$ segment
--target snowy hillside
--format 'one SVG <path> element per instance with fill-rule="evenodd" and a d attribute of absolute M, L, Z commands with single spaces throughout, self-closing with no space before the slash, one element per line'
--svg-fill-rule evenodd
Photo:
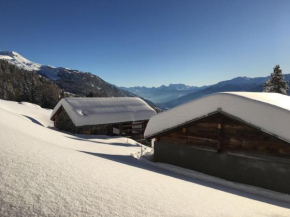
<path fill-rule="evenodd" d="M 42 108 L 38 105 L 26 102 L 17 102 L 2 100 L 0 100 L 0 108 L 6 110 L 24 117 L 37 124 L 41 125 L 45 127 L 53 127 L 53 123 L 49 118 L 53 110 L 51 109 L 46 109 Z"/>
<path fill-rule="evenodd" d="M 93 74 L 76 70 L 74 70 L 62 67 L 56 67 L 45 65 L 38 64 L 28 60 L 16 52 L 12 51 L 0 51 L 0 60 L 3 59 L 16 66 L 19 68 L 24 69 L 28 71 L 33 71 L 55 82 L 59 87 L 67 92 L 79 95 L 86 95 L 91 94 L 94 96 L 120 97 L 121 96 L 131 96 L 130 94 L 103 80 L 99 77 Z"/>
<path fill-rule="evenodd" d="M 62 68 L 57 68 L 50 66 L 43 65 L 36 63 L 30 61 L 25 58 L 16 52 L 14 51 L 0 51 L 0 59 L 2 59 L 6 60 L 14 65 L 15 65 L 20 68 L 30 71 L 40 71 L 48 78 L 54 80 L 60 79 L 57 75 Z"/>
<path fill-rule="evenodd" d="M 68 68 L 60 67 L 55 67 L 47 65 L 43 65 L 36 63 L 33 62 L 25 58 L 21 55 L 18 53 L 14 51 L 0 51 L 0 59 L 3 59 L 22 69 L 24 69 L 30 71 L 34 71 L 38 72 L 48 78 L 52 80 L 58 80 L 62 78 L 59 75 L 59 73 L 64 72 L 64 71 L 68 73 L 77 72 L 81 73 L 80 71 L 76 70 L 72 70 Z"/>
<path fill-rule="evenodd" d="M 31 71 L 43 76 L 40 78 L 46 77 L 50 81 L 57 85 L 61 89 L 65 91 L 68 95 L 94 97 L 134 97 L 138 96 L 127 91 L 119 88 L 116 86 L 105 81 L 99 77 L 91 73 L 74 70 L 62 67 L 56 67 L 35 63 L 28 60 L 19 54 L 13 51 L 0 51 L 0 63 L 4 61 L 7 66 L 6 60 L 10 66 L 11 63 L 18 68 L 26 70 L 26 74 Z M 7 81 L 7 74 L 11 74 L 8 66 L 7 68 L 2 70 L 2 80 L 5 80 L 6 86 L 13 85 Z M 154 103 L 146 99 L 144 100 L 153 108 L 159 109 Z M 23 83 L 23 79 L 19 79 L 17 75 L 12 78 L 18 83 Z M 7 92 L 7 89 L 12 90 L 7 87 L 3 89 L 0 88 L 0 98 L 5 99 L 9 99 L 1 96 L 1 91 Z M 15 100 L 14 98 L 10 99 L 11 100 Z M 1 75 L 1 69 L 0 74 Z"/>
<path fill-rule="evenodd" d="M 34 63 L 28 60 L 16 52 L 12 51 L 0 51 L 0 59 L 4 59 L 13 64 L 19 67 L 20 68 L 30 71 L 35 71 L 40 70 L 41 66 L 40 64 Z"/>
<path fill-rule="evenodd" d="M 290 215 L 290 204 L 277 201 L 197 179 L 174 173 L 157 166 L 155 164 L 133 158 L 130 154 L 140 151 L 140 147 L 135 141 L 125 138 L 113 138 L 105 136 L 81 136 L 66 134 L 49 129 L 43 126 L 50 126 L 49 119 L 50 110 L 44 110 L 32 104 L 11 102 L 0 100 L 0 216 L 286 216 Z"/>

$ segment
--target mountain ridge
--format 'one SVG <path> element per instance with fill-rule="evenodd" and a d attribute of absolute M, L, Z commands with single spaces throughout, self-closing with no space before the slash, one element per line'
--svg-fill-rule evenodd
<path fill-rule="evenodd" d="M 19 68 L 27 71 L 34 72 L 50 80 L 55 83 L 58 87 L 66 92 L 77 96 L 100 97 L 134 97 L 138 96 L 127 91 L 119 88 L 117 86 L 105 81 L 100 77 L 89 72 L 85 72 L 71 69 L 63 67 L 56 67 L 48 65 L 44 65 L 30 61 L 18 53 L 14 51 L 0 51 L 0 60 L 4 60 L 13 65 Z M 152 107 L 158 109 L 156 105 L 150 101 L 141 97 L 144 100 Z"/>
<path fill-rule="evenodd" d="M 29 71 L 33 71 L 44 77 L 45 77 L 55 82 L 59 87 L 67 92 L 75 94 L 86 95 L 93 93 L 92 95 L 105 97 L 106 96 L 111 97 L 132 96 L 130 94 L 105 81 L 98 76 L 93 74 L 89 72 L 85 72 L 71 69 L 63 67 L 57 67 L 35 63 L 29 60 L 22 56 L 18 53 L 14 51 L 0 51 L 0 59 L 3 59 L 16 66 L 19 68 Z"/>
<path fill-rule="evenodd" d="M 194 86 L 191 86 L 183 84 L 169 84 L 168 86 L 164 85 L 162 85 L 158 87 L 148 87 L 142 86 L 128 87 L 130 88 L 124 87 L 119 87 L 122 89 L 138 95 L 151 101 L 158 104 L 161 104 L 165 102 L 179 98 L 179 97 L 187 95 L 189 93 L 206 88 L 207 86 L 198 87 Z"/>
<path fill-rule="evenodd" d="M 264 91 L 262 86 L 270 77 L 271 76 L 250 78 L 245 76 L 243 77 L 237 77 L 232 79 L 219 82 L 206 88 L 205 89 L 190 93 L 177 99 L 170 101 L 162 103 L 162 105 L 166 108 L 171 108 L 187 102 L 207 95 L 212 94 L 219 92 L 237 91 L 256 92 L 260 92 Z M 284 76 L 285 80 L 289 82 L 290 80 L 290 74 L 284 74 Z"/>
<path fill-rule="evenodd" d="M 260 77 L 255 77 L 239 76 L 228 80 L 221 81 L 216 84 L 198 87 L 199 86 L 191 86 L 183 84 L 169 84 L 168 86 L 162 85 L 158 87 L 152 87 L 138 86 L 126 88 L 127 87 L 119 87 L 121 88 L 137 94 L 154 102 L 154 103 L 158 103 L 165 109 L 171 108 L 203 96 L 219 92 L 236 91 L 263 92 L 262 84 L 268 80 L 270 76 Z M 290 81 L 290 74 L 284 74 L 285 80 Z"/>

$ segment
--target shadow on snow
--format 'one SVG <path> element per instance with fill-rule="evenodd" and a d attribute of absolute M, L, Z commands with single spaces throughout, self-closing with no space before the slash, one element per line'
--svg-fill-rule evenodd
<path fill-rule="evenodd" d="M 44 127 L 40 122 L 33 118 L 29 116 L 23 115 L 21 115 L 27 118 L 33 122 L 34 123 Z"/>
<path fill-rule="evenodd" d="M 96 136 L 80 135 L 74 135 L 74 137 L 66 136 L 68 138 L 76 140 L 88 142 L 93 143 L 108 145 L 120 146 L 127 147 L 140 147 L 140 146 L 136 141 L 136 144 L 122 143 L 121 141 L 120 143 L 116 142 L 110 142 L 106 143 L 104 142 L 91 140 L 93 139 L 97 139 L 108 140 L 117 138 L 119 137 L 110 137 L 101 135 Z M 123 136 L 122 138 L 124 138 Z"/>

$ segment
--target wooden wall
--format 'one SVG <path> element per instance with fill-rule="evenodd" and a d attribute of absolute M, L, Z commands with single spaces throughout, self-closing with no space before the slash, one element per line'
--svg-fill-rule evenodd
<path fill-rule="evenodd" d="M 76 134 L 99 135 L 121 135 L 127 137 L 129 137 L 135 139 L 143 139 L 143 135 L 148 122 L 148 120 L 135 122 L 136 123 L 129 122 L 110 124 L 95 125 L 89 126 L 84 126 L 76 127 L 72 121 L 63 107 L 61 107 L 58 111 L 54 117 L 54 126 L 58 129 L 62 131 L 65 131 L 70 132 Z M 113 132 L 113 128 L 115 128 L 119 130 L 119 134 L 114 134 Z"/>
<path fill-rule="evenodd" d="M 74 124 L 70 118 L 65 110 L 64 110 L 62 106 L 57 112 L 54 118 L 54 126 L 58 129 L 62 131 L 73 132 L 71 133 L 76 133 L 76 128 Z"/>
<path fill-rule="evenodd" d="M 54 124 L 56 128 L 62 131 L 65 131 L 70 132 L 76 134 L 98 135 L 105 135 L 110 134 L 111 126 L 106 124 L 104 125 L 86 126 L 76 127 L 66 112 L 62 107 L 57 113 L 55 117 Z"/>
<path fill-rule="evenodd" d="M 113 127 L 119 130 L 119 135 L 126 136 L 124 137 L 129 137 L 135 139 L 143 139 L 143 137 L 146 127 L 148 123 L 148 120 L 143 120 L 145 121 L 127 122 L 116 124 L 114 124 Z"/>
<path fill-rule="evenodd" d="M 225 152 L 230 151 L 252 153 L 257 153 L 271 155 L 286 156 L 290 156 L 290 144 L 271 135 L 265 133 L 260 130 L 235 119 L 220 113 L 218 113 L 184 126 L 175 129 L 167 133 L 157 136 L 157 141 L 171 143 L 181 145 L 191 146 L 203 149 L 208 149 L 220 152 Z"/>

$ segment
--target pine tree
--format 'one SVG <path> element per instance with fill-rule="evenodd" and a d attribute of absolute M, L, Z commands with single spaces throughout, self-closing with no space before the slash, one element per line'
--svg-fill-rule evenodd
<path fill-rule="evenodd" d="M 65 98 L 65 94 L 64 90 L 61 90 L 60 95 L 59 93 L 59 97 L 60 99 Z"/>
<path fill-rule="evenodd" d="M 31 81 L 30 92 L 30 99 L 32 103 L 36 103 L 36 98 L 37 98 L 36 94 L 37 94 L 36 82 L 33 77 Z"/>
<path fill-rule="evenodd" d="M 90 92 L 86 94 L 86 97 L 94 97 L 94 93 L 92 92 Z"/>
<path fill-rule="evenodd" d="M 29 102 L 30 102 L 30 84 L 26 81 L 28 80 L 24 80 L 24 81 L 21 87 L 23 89 L 21 90 L 22 96 L 22 101 Z"/>
<path fill-rule="evenodd" d="M 0 99 L 15 100 L 19 102 L 23 101 L 38 104 L 46 108 L 52 108 L 56 105 L 59 100 L 59 96 L 60 90 L 57 85 L 53 82 L 32 72 L 20 69 L 4 60 L 0 60 Z"/>
<path fill-rule="evenodd" d="M 287 95 L 287 90 L 289 90 L 288 82 L 286 81 L 284 81 L 284 77 L 281 70 L 279 65 L 274 66 L 274 70 L 272 74 L 271 72 L 271 76 L 268 81 L 267 80 L 263 86 L 263 92 L 267 92 L 278 93 L 282 94 Z"/>

